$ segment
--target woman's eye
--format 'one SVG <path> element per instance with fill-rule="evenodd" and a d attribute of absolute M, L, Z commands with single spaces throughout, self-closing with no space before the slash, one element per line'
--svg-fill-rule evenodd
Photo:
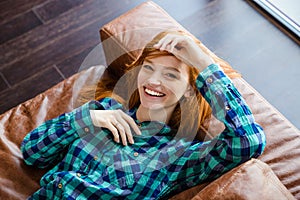
<path fill-rule="evenodd" d="M 173 79 L 177 79 L 177 76 L 174 74 L 170 73 L 166 73 L 166 76 Z"/>
<path fill-rule="evenodd" d="M 149 65 L 143 65 L 143 68 L 149 70 L 153 71 L 153 68 Z"/>

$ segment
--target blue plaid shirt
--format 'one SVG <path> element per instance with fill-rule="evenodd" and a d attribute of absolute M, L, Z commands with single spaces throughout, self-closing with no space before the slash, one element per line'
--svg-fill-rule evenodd
<path fill-rule="evenodd" d="M 40 182 L 41 187 L 30 198 L 35 199 L 157 199 L 165 197 L 170 193 L 194 186 L 208 180 L 214 179 L 252 157 L 257 157 L 262 153 L 265 146 L 265 136 L 260 126 L 256 124 L 249 108 L 231 81 L 216 64 L 212 64 L 199 74 L 196 84 L 198 89 L 210 105 L 216 118 L 225 124 L 224 131 L 211 140 L 203 142 L 188 141 L 183 138 L 174 138 L 170 127 L 160 122 L 139 122 L 135 117 L 135 109 L 131 111 L 126 111 L 121 104 L 111 98 L 105 98 L 99 101 L 92 101 L 87 103 L 71 112 L 45 122 L 27 135 L 24 140 L 21 147 L 25 162 L 29 165 L 33 165 L 41 168 L 52 167 L 42 178 Z M 89 113 L 90 109 L 122 109 L 135 119 L 142 132 L 141 136 L 134 136 L 135 144 L 124 146 L 113 141 L 112 134 L 106 129 L 94 127 Z"/>

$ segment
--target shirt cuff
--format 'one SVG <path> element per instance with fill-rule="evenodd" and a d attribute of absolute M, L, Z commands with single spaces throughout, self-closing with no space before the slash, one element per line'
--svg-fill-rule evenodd
<path fill-rule="evenodd" d="M 225 118 L 231 110 L 231 109 L 239 106 L 240 98 L 240 94 L 236 90 L 232 82 L 225 74 L 218 64 L 211 64 L 201 72 L 198 76 L 196 81 L 196 85 L 201 94 L 205 99 L 210 106 L 212 110 L 213 115 L 220 121 L 227 125 L 228 124 Z"/>
<path fill-rule="evenodd" d="M 228 84 L 232 84 L 231 80 L 227 77 L 219 65 L 214 63 L 205 68 L 198 76 L 196 81 L 196 85 L 202 94 L 203 96 L 202 90 L 205 88 L 211 88 L 209 89 L 215 92 L 221 90 L 225 85 L 225 88 Z"/>

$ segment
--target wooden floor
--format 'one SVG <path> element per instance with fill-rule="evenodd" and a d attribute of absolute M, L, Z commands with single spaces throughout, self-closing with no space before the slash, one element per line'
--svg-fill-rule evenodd
<path fill-rule="evenodd" d="M 138 0 L 22 0 L 1 0 L 0 5 L 0 95 L 0 114 L 20 103 L 30 99 L 78 71 L 84 58 L 94 47 L 100 43 L 99 30 L 103 25 L 141 3 L 145 1 Z M 299 45 L 286 34 L 272 23 L 247 1 L 235 0 L 228 1 L 218 0 L 201 1 L 197 0 L 153 0 L 187 29 L 202 41 L 210 49 L 233 65 L 244 77 L 247 81 L 299 128 L 300 124 L 299 82 L 300 72 L 300 54 Z M 99 56 L 99 63 L 104 64 L 104 58 Z"/>

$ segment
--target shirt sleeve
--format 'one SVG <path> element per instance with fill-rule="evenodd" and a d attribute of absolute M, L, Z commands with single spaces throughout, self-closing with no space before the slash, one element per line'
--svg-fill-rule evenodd
<path fill-rule="evenodd" d="M 21 145 L 21 152 L 23 153 L 23 157 L 25 161 L 28 165 L 34 165 L 40 168 L 44 168 L 54 164 L 57 161 L 61 160 L 66 147 L 72 143 L 76 139 L 83 135 L 93 131 L 94 126 L 93 126 L 89 111 L 92 109 L 104 109 L 105 105 L 100 102 L 96 101 L 91 101 L 76 109 L 71 112 L 63 114 L 53 119 L 49 120 L 45 122 L 35 129 L 26 135 Z"/>
<path fill-rule="evenodd" d="M 215 117 L 225 125 L 225 129 L 217 136 L 211 140 L 191 145 L 183 156 L 179 159 L 177 163 L 184 163 L 176 180 L 180 180 L 180 175 L 184 179 L 191 179 L 190 181 L 200 182 L 204 180 L 217 178 L 217 177 L 251 158 L 258 157 L 264 150 L 266 142 L 265 136 L 262 128 L 255 121 L 251 111 L 243 98 L 230 79 L 228 78 L 217 64 L 212 64 L 200 73 L 196 81 L 196 85 L 198 89 L 209 104 Z"/>

